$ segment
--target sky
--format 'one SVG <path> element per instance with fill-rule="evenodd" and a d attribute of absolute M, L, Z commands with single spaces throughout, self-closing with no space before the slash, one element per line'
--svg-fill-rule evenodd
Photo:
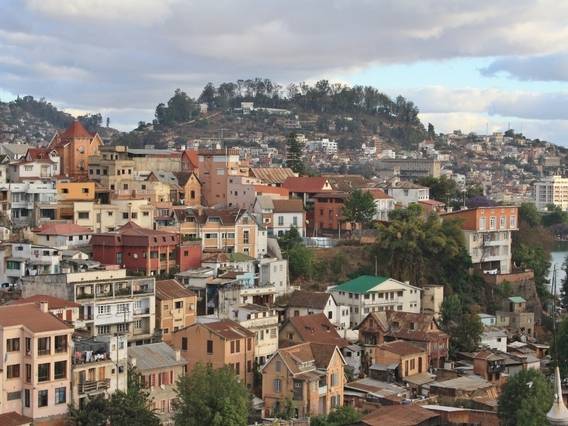
<path fill-rule="evenodd" d="M 424 124 L 431 122 L 440 133 L 458 129 L 483 133 L 513 128 L 529 136 L 568 146 L 568 2 L 553 0 L 289 0 L 283 1 L 245 0 L 0 0 L 0 99 L 6 101 L 23 94 L 43 97 L 74 115 L 97 111 L 110 118 L 111 126 L 129 131 L 139 120 L 151 121 L 156 104 L 166 101 L 178 87 L 196 98 L 205 84 L 259 77 L 268 78 L 284 86 L 291 82 L 327 80 L 349 84 L 372 85 L 391 96 L 402 95 L 418 104 Z"/>

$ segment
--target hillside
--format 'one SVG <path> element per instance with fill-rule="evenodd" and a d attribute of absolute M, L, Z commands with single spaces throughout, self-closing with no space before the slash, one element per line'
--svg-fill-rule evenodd
<path fill-rule="evenodd" d="M 305 84 L 291 84 L 285 89 L 266 79 L 255 79 L 224 83 L 216 87 L 208 83 L 198 98 L 194 99 L 178 89 L 167 103 L 161 103 L 156 107 L 155 118 L 152 123 L 141 123 L 137 129 L 116 139 L 114 143 L 132 146 L 150 144 L 160 147 L 180 145 L 194 139 L 217 140 L 222 138 L 226 145 L 254 143 L 260 140 L 282 143 L 284 137 L 291 132 L 303 133 L 309 139 L 326 137 L 337 141 L 340 148 L 360 148 L 361 144 L 377 137 L 381 139 L 386 147 L 403 148 L 415 148 L 427 135 L 418 118 L 418 108 L 411 102 L 400 96 L 394 100 L 370 86 L 356 86 L 352 87 L 321 81 L 312 86 Z M 253 109 L 242 109 L 243 103 L 252 103 Z M 206 112 L 202 109 L 204 104 L 208 107 Z"/>
<path fill-rule="evenodd" d="M 37 100 L 30 96 L 25 96 L 10 102 L 0 102 L 0 142 L 15 143 L 25 143 L 33 145 L 45 144 L 50 140 L 57 129 L 65 128 L 74 120 L 73 116 L 58 109 L 50 103 L 43 99 Z M 91 131 L 97 131 L 103 139 L 109 140 L 118 134 L 117 130 L 107 127 L 102 127 L 102 117 L 99 113 L 77 117 Z"/>

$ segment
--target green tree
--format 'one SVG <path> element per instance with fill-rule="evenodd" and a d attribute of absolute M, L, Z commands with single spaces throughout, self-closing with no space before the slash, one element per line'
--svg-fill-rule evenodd
<path fill-rule="evenodd" d="M 175 405 L 174 419 L 177 426 L 198 426 L 202 425 L 221 426 L 239 426 L 246 425 L 251 403 L 251 396 L 244 385 L 238 381 L 233 371 L 227 367 L 216 369 L 198 364 L 194 367 L 189 375 L 180 377 L 176 384 L 177 401 Z"/>
<path fill-rule="evenodd" d="M 544 298 L 548 297 L 548 292 L 546 285 L 548 282 L 548 274 L 550 267 L 550 255 L 542 246 L 528 246 L 530 245 L 520 244 L 513 244 L 512 257 L 515 264 L 520 267 L 534 270 L 535 284 L 539 296 Z"/>
<path fill-rule="evenodd" d="M 296 133 L 292 133 L 288 136 L 287 143 L 287 153 L 286 166 L 290 168 L 295 172 L 301 174 L 304 172 L 304 164 L 302 160 L 302 152 L 303 148 L 301 143 L 299 142 Z"/>
<path fill-rule="evenodd" d="M 355 410 L 352 406 L 343 406 L 329 413 L 327 416 L 323 415 L 312 418 L 310 422 L 310 426 L 345 426 L 355 424 L 359 422 L 361 418 L 361 414 Z"/>
<path fill-rule="evenodd" d="M 71 405 L 69 406 L 68 415 L 68 421 L 71 425 L 78 426 L 102 426 L 107 424 L 108 418 L 108 401 L 102 396 L 98 396 L 91 399 L 88 399 L 85 405 L 81 408 Z"/>
<path fill-rule="evenodd" d="M 373 196 L 370 192 L 356 189 L 346 198 L 342 213 L 344 220 L 358 224 L 359 224 L 363 227 L 371 223 L 377 211 Z"/>
<path fill-rule="evenodd" d="M 428 136 L 431 140 L 435 140 L 436 136 L 436 134 L 434 126 L 432 123 L 428 123 L 428 128 L 427 132 Z"/>
<path fill-rule="evenodd" d="M 568 256 L 564 259 L 563 268 L 565 275 L 563 281 L 561 284 L 560 297 L 560 302 L 561 306 L 565 309 L 568 309 Z"/>
<path fill-rule="evenodd" d="M 453 202 L 457 201 L 458 203 L 461 196 L 461 193 L 455 181 L 445 176 L 439 178 L 429 177 L 425 177 L 418 180 L 418 184 L 428 187 L 430 191 L 430 198 L 436 200 L 443 202 L 449 205 Z"/>
<path fill-rule="evenodd" d="M 441 327 L 450 337 L 450 351 L 453 356 L 458 351 L 473 352 L 478 348 L 483 330 L 483 325 L 478 315 L 468 311 L 461 299 L 457 294 L 453 294 L 445 299 L 442 304 L 441 311 Z"/>
<path fill-rule="evenodd" d="M 564 211 L 558 206 L 551 204 L 547 205 L 547 211 L 542 217 L 542 224 L 546 227 L 550 227 L 559 224 L 568 223 L 568 213 Z"/>
<path fill-rule="evenodd" d="M 535 203 L 522 203 L 519 209 L 519 218 L 530 226 L 535 227 L 541 224 L 541 216 L 536 207 Z"/>
<path fill-rule="evenodd" d="M 312 250 L 311 250 L 303 245 L 296 245 L 287 250 L 290 278 L 293 282 L 299 278 L 311 279 L 314 272 L 314 256 Z"/>
<path fill-rule="evenodd" d="M 538 426 L 547 424 L 546 415 L 553 402 L 553 389 L 550 381 L 546 379 L 540 371 L 532 369 L 524 370 L 510 377 L 499 398 L 498 413 L 502 423 L 505 426 Z"/>
<path fill-rule="evenodd" d="M 278 237 L 278 242 L 281 249 L 284 253 L 287 253 L 289 249 L 303 243 L 303 240 L 301 236 L 296 227 L 292 226 L 289 231 L 285 232 L 282 236 Z"/>
<path fill-rule="evenodd" d="M 553 345 L 551 353 L 558 353 L 559 365 L 558 365 L 561 371 L 561 376 L 564 377 L 568 376 L 568 318 L 564 318 L 563 320 L 558 323 L 557 330 L 556 346 Z"/>

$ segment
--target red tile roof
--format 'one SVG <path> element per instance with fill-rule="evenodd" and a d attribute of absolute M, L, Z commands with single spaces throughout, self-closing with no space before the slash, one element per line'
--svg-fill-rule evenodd
<path fill-rule="evenodd" d="M 177 280 L 172 279 L 168 280 L 164 280 L 156 281 L 156 300 L 166 300 L 182 298 L 196 296 L 193 292 L 187 289 L 181 284 Z"/>
<path fill-rule="evenodd" d="M 385 405 L 362 418 L 361 425 L 376 426 L 390 425 L 405 426 L 413 426 L 425 424 L 429 421 L 440 418 L 440 415 L 434 412 L 428 410 L 417 405 Z"/>
<path fill-rule="evenodd" d="M 282 186 L 290 190 L 290 192 L 303 193 L 314 193 L 318 192 L 323 191 L 325 186 L 328 182 L 325 177 L 287 177 Z"/>
<path fill-rule="evenodd" d="M 84 138 L 92 138 L 94 135 L 87 131 L 85 127 L 83 126 L 79 120 L 74 120 L 72 124 L 64 131 L 60 135 L 61 139 Z"/>
<path fill-rule="evenodd" d="M 32 231 L 38 235 L 63 235 L 67 236 L 76 235 L 89 235 L 93 233 L 90 228 L 82 226 L 72 223 L 46 223 L 37 228 Z"/>
<path fill-rule="evenodd" d="M 273 211 L 276 213 L 304 213 L 304 208 L 302 200 L 298 199 L 290 199 L 286 200 L 272 200 L 274 208 Z"/>
<path fill-rule="evenodd" d="M 275 194 L 284 196 L 288 196 L 289 195 L 289 191 L 287 188 L 271 186 L 267 185 L 254 185 L 254 189 L 257 193 L 262 194 Z"/>
<path fill-rule="evenodd" d="M 46 148 L 29 148 L 25 156 L 25 158 L 31 160 L 29 161 L 36 160 L 51 160 L 49 154 L 50 150 Z"/>
<path fill-rule="evenodd" d="M 370 189 L 366 189 L 373 197 L 375 199 L 392 199 L 392 197 L 385 193 L 382 189 L 378 188 L 368 188 Z"/>
<path fill-rule="evenodd" d="M 242 326 L 238 323 L 231 320 L 227 319 L 209 323 L 195 324 L 201 326 L 202 326 L 226 340 L 230 340 L 242 338 L 247 337 L 254 337 L 255 334 Z"/>
<path fill-rule="evenodd" d="M 340 348 L 348 345 L 348 341 L 341 337 L 334 326 L 324 314 L 320 313 L 311 315 L 292 317 L 288 321 L 300 336 L 303 341 L 306 342 L 328 344 L 339 346 Z"/>
<path fill-rule="evenodd" d="M 32 303 L 26 304 L 0 306 L 0 327 L 7 327 L 23 326 L 35 333 L 58 331 L 66 331 L 72 328 L 50 313 L 45 313 L 41 311 L 37 304 Z"/>
<path fill-rule="evenodd" d="M 48 309 L 79 308 L 81 305 L 72 301 L 67 300 L 48 295 L 43 295 L 39 294 L 24 298 L 13 301 L 10 305 L 17 305 L 30 303 L 34 303 L 39 305 L 42 302 L 48 302 Z"/>
<path fill-rule="evenodd" d="M 15 412 L 7 412 L 9 413 L 0 414 L 0 425 L 5 426 L 18 426 L 31 425 L 34 419 L 19 414 Z"/>
<path fill-rule="evenodd" d="M 400 340 L 396 340 L 391 342 L 381 344 L 377 348 L 402 356 L 404 356 L 426 352 L 426 350 L 413 344 L 406 341 Z"/>

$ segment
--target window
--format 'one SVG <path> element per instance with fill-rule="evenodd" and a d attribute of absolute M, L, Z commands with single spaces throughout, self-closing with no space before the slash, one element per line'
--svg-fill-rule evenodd
<path fill-rule="evenodd" d="M 16 352 L 20 350 L 20 339 L 18 338 L 10 338 L 12 339 L 7 339 L 7 352 Z"/>
<path fill-rule="evenodd" d="M 284 216 L 280 216 L 282 215 L 278 216 L 278 224 L 279 226 L 283 226 L 284 224 Z"/>
<path fill-rule="evenodd" d="M 108 325 L 104 325 L 100 326 L 97 326 L 97 334 L 100 335 L 106 335 L 110 334 L 110 326 Z"/>
<path fill-rule="evenodd" d="M 56 353 L 60 353 L 67 352 L 67 338 L 66 334 L 61 336 L 55 336 L 55 351 Z"/>
<path fill-rule="evenodd" d="M 69 192 L 70 191 L 66 188 L 62 188 L 62 193 L 64 194 L 68 194 Z"/>
<path fill-rule="evenodd" d="M 480 220 L 479 224 L 479 228 L 480 230 L 484 230 L 486 226 L 486 219 L 485 217 L 481 217 Z"/>
<path fill-rule="evenodd" d="M 235 353 L 235 341 L 231 341 L 230 344 L 230 352 L 231 354 Z"/>
<path fill-rule="evenodd" d="M 273 391 L 276 393 L 280 393 L 281 389 L 281 380 L 279 379 L 274 379 L 273 382 Z"/>
<path fill-rule="evenodd" d="M 332 373 L 331 378 L 331 386 L 337 386 L 338 382 L 338 378 L 336 373 Z"/>
<path fill-rule="evenodd" d="M 149 215 L 149 212 L 143 212 L 143 216 L 146 217 L 150 216 Z"/>
<path fill-rule="evenodd" d="M 510 228 L 516 228 L 516 216 L 510 216 L 509 222 L 510 226 Z"/>
<path fill-rule="evenodd" d="M 7 399 L 8 401 L 17 400 L 21 399 L 21 391 L 18 391 L 14 392 L 8 392 L 7 395 Z"/>
<path fill-rule="evenodd" d="M 293 220 L 291 221 L 294 223 L 292 223 L 294 227 L 297 227 L 298 225 L 298 218 L 297 216 L 293 216 Z"/>
<path fill-rule="evenodd" d="M 25 340 L 25 349 L 26 355 L 31 355 L 31 338 L 26 337 Z"/>
<path fill-rule="evenodd" d="M 27 383 L 31 383 L 32 377 L 32 368 L 31 364 L 25 364 L 25 378 Z"/>
<path fill-rule="evenodd" d="M 111 312 L 111 306 L 109 305 L 100 305 L 96 308 L 98 309 L 98 314 L 110 314 Z"/>
<path fill-rule="evenodd" d="M 55 404 L 61 404 L 66 403 L 66 387 L 55 388 Z"/>
<path fill-rule="evenodd" d="M 132 220 L 133 219 L 137 219 L 137 213 L 135 212 L 134 211 L 131 215 Z"/>
<path fill-rule="evenodd" d="M 38 407 L 44 407 L 48 405 L 48 390 L 42 390 L 38 391 Z"/>
<path fill-rule="evenodd" d="M 54 363 L 54 379 L 63 379 L 66 377 L 67 371 L 67 361 L 59 361 Z"/>
<path fill-rule="evenodd" d="M 496 225 L 496 218 L 495 216 L 491 216 L 490 219 L 490 229 L 495 229 Z"/>
<path fill-rule="evenodd" d="M 211 340 L 207 340 L 207 353 L 209 354 L 213 354 L 213 341 Z"/>
<path fill-rule="evenodd" d="M 20 364 L 15 364 L 11 365 L 8 365 L 7 368 L 7 378 L 9 379 L 16 378 L 20 377 Z"/>
<path fill-rule="evenodd" d="M 29 408 L 31 404 L 30 391 L 29 389 L 24 389 L 24 403 L 25 407 Z"/>
<path fill-rule="evenodd" d="M 123 304 L 118 304 L 117 307 L 117 313 L 121 314 L 128 313 L 129 311 L 129 304 L 125 303 Z"/>
<path fill-rule="evenodd" d="M 176 301 L 175 304 L 175 309 L 183 309 L 183 301 Z"/>
<path fill-rule="evenodd" d="M 50 344 L 51 340 L 50 337 L 44 337 L 42 338 L 38 338 L 38 355 L 46 355 L 50 354 Z"/>
<path fill-rule="evenodd" d="M 50 363 L 44 363 L 38 365 L 38 381 L 40 382 L 49 381 L 50 379 Z"/>
<path fill-rule="evenodd" d="M 243 232 L 243 243 L 245 244 L 249 244 L 249 232 L 250 231 L 246 230 L 244 231 Z"/>
<path fill-rule="evenodd" d="M 25 165 L 24 168 L 25 171 L 29 171 L 28 172 L 33 170 L 33 166 L 31 165 Z"/>
<path fill-rule="evenodd" d="M 183 351 L 187 351 L 188 349 L 188 341 L 187 337 L 182 337 L 181 348 Z"/>
<path fill-rule="evenodd" d="M 90 218 L 89 212 L 85 212 L 79 211 L 78 214 L 78 219 L 89 219 L 89 216 Z"/>
<path fill-rule="evenodd" d="M 504 216 L 500 216 L 500 229 L 504 229 L 506 226 L 506 217 Z"/>
<path fill-rule="evenodd" d="M 122 217 L 123 215 L 123 219 L 128 219 L 129 215 L 128 212 L 123 212 Z"/>
<path fill-rule="evenodd" d="M 120 323 L 118 324 L 117 325 L 117 332 L 120 333 L 127 333 L 129 330 L 129 323 Z"/>
<path fill-rule="evenodd" d="M 282 362 L 280 360 L 276 360 L 275 364 L 275 368 L 276 372 L 281 372 Z"/>

